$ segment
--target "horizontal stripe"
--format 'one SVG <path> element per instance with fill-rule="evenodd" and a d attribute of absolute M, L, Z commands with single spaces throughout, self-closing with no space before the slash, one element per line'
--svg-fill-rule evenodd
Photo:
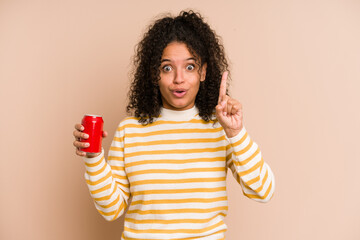
<path fill-rule="evenodd" d="M 129 143 L 125 144 L 125 148 L 137 147 L 148 146 L 158 145 L 171 144 L 181 144 L 200 143 L 214 143 L 225 140 L 225 136 L 220 136 L 222 137 L 214 138 L 201 138 L 181 139 L 176 139 L 162 140 L 143 142 L 139 142 Z"/>
<path fill-rule="evenodd" d="M 117 214 L 123 209 L 126 207 L 126 204 L 123 202 L 119 207 L 117 210 L 109 212 L 107 212 L 97 209 L 100 214 L 104 216 L 110 216 L 115 215 L 115 218 L 114 216 L 113 220 L 115 219 Z"/>
<path fill-rule="evenodd" d="M 95 201 L 102 201 L 109 200 L 111 197 L 116 191 L 117 190 L 115 186 L 113 190 L 111 193 L 111 194 L 97 198 L 94 198 Z M 110 186 L 111 186 L 111 184 L 107 184 Z"/>
<path fill-rule="evenodd" d="M 125 171 L 125 167 L 123 166 L 119 166 L 109 165 L 111 166 L 111 170 L 118 171 Z"/>
<path fill-rule="evenodd" d="M 116 182 L 115 185 L 115 186 L 111 194 L 97 198 L 94 198 L 95 201 L 102 201 L 109 200 L 114 193 L 115 195 L 116 189 L 117 191 L 118 185 L 120 183 Z M 125 191 L 122 191 L 123 195 L 124 193 L 128 198 L 130 195 L 130 193 Z M 127 189 L 126 187 L 125 189 Z"/>
<path fill-rule="evenodd" d="M 109 195 L 102 197 L 98 198 L 94 198 L 95 201 L 104 201 L 109 200 L 116 190 L 116 188 L 114 188 L 114 192 L 110 195 Z M 126 192 L 123 192 L 124 196 L 125 194 L 128 199 L 130 197 L 130 193 Z"/>
<path fill-rule="evenodd" d="M 137 156 L 146 155 L 155 155 L 174 154 L 191 154 L 198 153 L 213 152 L 224 151 L 227 149 L 223 146 L 219 146 L 221 147 L 212 148 L 208 148 L 192 149 L 178 149 L 164 150 L 144 151 L 139 151 L 125 154 L 125 158 L 133 157 Z"/>
<path fill-rule="evenodd" d="M 196 224 L 197 223 L 207 223 L 219 216 L 221 216 L 225 217 L 226 215 L 225 213 L 219 212 L 219 213 L 212 217 L 207 219 L 143 219 L 125 218 L 126 223 L 127 222 L 131 222 L 137 224 L 177 224 L 192 223 Z"/>
<path fill-rule="evenodd" d="M 262 181 L 261 186 L 256 189 L 251 189 L 250 187 L 248 188 L 256 192 L 257 193 L 261 192 L 266 181 L 268 177 L 268 172 L 266 169 L 266 173 Z M 252 180 L 249 181 L 245 183 L 247 184 L 245 185 L 249 186 L 252 185 L 247 183 L 252 182 Z M 260 180 L 257 181 L 261 180 L 260 179 L 260 176 L 259 176 L 255 178 Z"/>
<path fill-rule="evenodd" d="M 120 179 L 118 180 L 123 180 L 128 181 L 127 178 L 126 172 L 124 171 L 114 171 L 113 173 L 113 177 L 116 178 Z"/>
<path fill-rule="evenodd" d="M 134 201 L 130 204 L 133 205 L 143 205 L 162 204 L 170 204 L 189 203 L 210 203 L 220 201 L 227 201 L 227 197 L 225 196 L 221 197 L 213 198 L 196 198 L 176 199 L 168 199 L 148 200 L 146 201 L 142 200 Z"/>
<path fill-rule="evenodd" d="M 244 160 L 240 161 L 235 161 L 235 164 L 238 166 L 242 166 L 246 164 L 252 160 L 254 158 L 260 153 L 260 149 L 258 147 L 257 149 L 251 156 Z M 240 156 L 239 155 L 236 151 L 235 154 L 236 156 Z"/>
<path fill-rule="evenodd" d="M 90 193 L 94 195 L 94 194 L 98 194 L 99 193 L 107 190 L 110 189 L 112 184 L 111 183 L 106 185 L 105 186 L 93 191 L 90 191 Z"/>
<path fill-rule="evenodd" d="M 160 214 L 158 215 L 167 214 L 187 213 L 208 213 L 220 211 L 226 211 L 228 210 L 228 206 L 222 206 L 218 207 L 205 209 L 195 208 L 174 209 L 162 209 L 164 210 L 159 209 L 141 210 L 140 209 L 130 210 L 126 213 L 128 214 L 138 214 L 142 215 L 153 214 Z"/>
<path fill-rule="evenodd" d="M 109 178 L 110 176 L 111 178 L 111 172 L 108 172 L 106 176 L 103 177 L 96 181 L 86 180 L 87 184 L 92 186 L 97 185 L 103 182 Z"/>
<path fill-rule="evenodd" d="M 108 159 L 110 161 L 114 161 L 112 160 L 119 161 L 124 161 L 124 157 L 122 156 L 109 156 Z"/>
<path fill-rule="evenodd" d="M 123 201 L 120 206 L 117 210 L 113 219 L 112 220 L 112 221 L 116 219 L 117 219 L 117 218 L 122 211 L 123 210 L 127 207 L 127 204 Z"/>
<path fill-rule="evenodd" d="M 248 136 L 248 135 L 247 131 L 246 134 L 238 141 L 232 144 L 233 147 L 236 147 L 240 145 L 245 141 Z"/>
<path fill-rule="evenodd" d="M 117 211 L 106 212 L 102 211 L 98 209 L 97 209 L 100 214 L 104 216 L 111 216 L 115 214 L 116 212 Z"/>
<path fill-rule="evenodd" d="M 141 133 L 126 133 L 125 136 L 127 138 L 142 137 L 155 136 L 159 135 L 178 134 L 183 134 L 188 133 L 192 134 L 201 133 L 212 133 L 219 132 L 223 130 L 222 126 L 221 128 L 205 129 L 196 128 L 194 129 L 180 129 L 160 130 L 156 131 Z"/>
<path fill-rule="evenodd" d="M 164 233 L 168 234 L 175 233 L 203 233 L 209 231 L 222 225 L 224 225 L 225 224 L 221 221 L 211 226 L 205 228 L 195 229 L 140 229 L 142 230 L 137 229 L 133 229 L 126 227 L 124 227 L 124 230 L 127 231 L 135 233 Z"/>
<path fill-rule="evenodd" d="M 121 143 L 124 141 L 124 137 L 113 137 L 113 141 Z"/>
<path fill-rule="evenodd" d="M 128 123 L 124 125 L 117 128 L 117 131 L 122 131 L 126 128 L 147 128 L 156 126 L 160 125 L 171 124 L 185 124 L 192 123 L 197 124 L 197 123 L 201 124 L 208 123 L 212 124 L 213 122 L 214 121 L 208 122 L 203 121 L 205 120 L 199 119 L 192 119 L 189 121 L 172 121 L 158 120 L 150 124 L 146 125 L 141 125 L 137 123 Z M 137 120 L 139 119 L 133 118 L 130 119 L 138 121 Z"/>
<path fill-rule="evenodd" d="M 249 186 L 255 183 L 256 182 L 260 181 L 260 175 L 258 175 L 258 176 L 244 183 Z"/>
<path fill-rule="evenodd" d="M 180 159 L 176 160 L 172 159 L 148 160 L 139 161 L 127 163 L 125 164 L 125 168 L 128 168 L 141 165 L 152 164 L 185 164 L 189 163 L 212 162 L 225 161 L 225 158 L 223 157 L 215 157 L 211 158 L 202 158 L 184 159 Z"/>
<path fill-rule="evenodd" d="M 250 194 L 244 193 L 244 195 L 252 199 L 262 199 L 262 200 L 266 199 L 269 194 L 272 187 L 272 182 L 271 182 L 267 190 L 264 195 L 265 196 L 254 195 L 256 194 Z"/>
<path fill-rule="evenodd" d="M 244 149 L 243 149 L 237 152 L 236 153 L 237 156 L 241 155 L 247 152 L 253 145 L 253 141 L 251 139 L 249 143 Z"/>
<path fill-rule="evenodd" d="M 225 181 L 226 179 L 226 177 L 220 177 L 216 178 L 197 178 L 179 179 L 155 179 L 143 180 L 131 182 L 131 186 L 143 185 L 148 184 L 177 184 L 188 183 L 207 182 L 216 182 Z"/>
<path fill-rule="evenodd" d="M 194 172 L 198 173 L 211 172 L 224 171 L 227 169 L 224 167 L 216 167 L 214 168 L 199 168 L 179 169 L 151 169 L 136 171 L 128 173 L 127 176 L 130 177 L 145 174 L 175 174 L 190 173 Z"/>
<path fill-rule="evenodd" d="M 136 229 L 132 229 L 125 226 L 124 229 L 126 231 L 140 234 L 141 233 L 149 233 L 154 234 L 159 233 L 163 234 L 182 233 L 203 233 L 211 230 L 222 225 L 224 225 L 225 224 L 221 221 L 211 226 L 199 229 L 140 229 L 142 230 Z"/>
<path fill-rule="evenodd" d="M 172 238 L 168 240 L 195 240 L 199 238 L 197 237 L 191 237 L 189 238 Z M 126 237 L 124 236 L 125 230 L 122 235 L 122 236 L 124 239 L 125 240 L 143 240 L 143 238 L 134 238 Z M 215 235 L 226 232 L 226 229 L 222 229 L 222 230 L 216 232 L 211 234 L 211 235 Z M 151 240 L 164 240 L 164 238 L 160 239 L 156 238 L 151 238 Z M 220 238 L 223 239 L 225 238 Z"/>
<path fill-rule="evenodd" d="M 110 151 L 113 151 L 124 152 L 124 148 L 122 147 L 111 146 L 110 149 Z"/>
<path fill-rule="evenodd" d="M 252 167 L 250 169 L 240 172 L 238 172 L 239 177 L 240 176 L 244 176 L 254 171 L 260 167 L 261 168 L 264 163 L 264 161 L 262 160 L 260 161 Z"/>
<path fill-rule="evenodd" d="M 104 159 L 104 155 L 103 157 L 100 157 L 102 158 L 98 161 L 94 163 L 86 163 L 85 161 L 85 165 L 88 167 L 95 167 L 99 165 Z"/>
<path fill-rule="evenodd" d="M 215 192 L 226 191 L 226 187 L 219 187 L 215 188 L 200 188 L 182 189 L 162 189 L 152 190 L 138 191 L 132 192 L 133 197 L 134 196 L 141 195 L 160 194 L 168 194 L 187 193 L 191 193 L 210 192 Z"/>
<path fill-rule="evenodd" d="M 122 178 L 120 181 L 116 181 L 117 184 L 121 186 L 122 186 L 123 189 L 127 189 L 131 186 L 130 185 L 129 183 L 124 184 L 126 183 L 121 182 L 121 180 L 123 180 Z M 117 177 L 113 177 L 117 179 L 119 178 Z M 128 182 L 127 179 L 126 182 Z"/>
<path fill-rule="evenodd" d="M 118 197 L 112 202 L 107 205 L 101 205 L 99 204 L 100 207 L 105 208 L 103 209 L 109 208 L 115 205 L 119 202 L 120 198 L 120 195 L 118 195 Z"/>
<path fill-rule="evenodd" d="M 227 146 L 225 148 L 227 152 L 231 147 L 231 145 L 227 144 L 229 145 L 225 145 Z"/>
<path fill-rule="evenodd" d="M 102 171 L 103 173 L 105 169 L 107 165 L 108 164 L 104 164 L 104 166 L 100 169 L 94 172 L 91 172 L 87 170 L 86 173 L 87 171 L 88 175 L 92 176 L 96 176 L 102 173 Z"/>
<path fill-rule="evenodd" d="M 271 174 L 263 160 L 260 151 L 255 142 L 250 139 L 245 130 L 235 143 L 229 142 L 219 124 L 214 128 L 210 125 L 205 125 L 201 118 L 194 121 L 165 121 L 156 119 L 154 123 L 146 125 L 141 125 L 135 120 L 128 119 L 122 122 L 115 133 L 107 160 L 91 163 L 94 168 L 86 168 L 89 188 L 99 211 L 107 220 L 114 220 L 125 212 L 127 199 L 132 197 L 131 205 L 126 214 L 123 239 L 172 239 L 196 239 L 201 238 L 224 239 L 225 226 L 222 220 L 227 213 L 226 179 L 227 167 L 231 168 L 235 176 L 242 183 L 245 195 L 256 200 L 269 198 L 273 192 Z M 100 165 L 105 163 L 111 166 L 110 174 L 108 168 Z M 124 237 L 130 234 L 132 238 Z"/>

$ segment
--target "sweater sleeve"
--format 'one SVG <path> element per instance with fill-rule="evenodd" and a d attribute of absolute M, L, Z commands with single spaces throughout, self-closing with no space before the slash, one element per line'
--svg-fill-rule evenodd
<path fill-rule="evenodd" d="M 235 178 L 242 188 L 244 195 L 251 199 L 261 202 L 268 202 L 273 195 L 275 186 L 274 176 L 269 166 L 264 161 L 260 150 L 257 144 L 251 140 L 244 126 L 239 134 L 229 139 L 229 145 L 227 148 L 227 165 L 231 170 Z"/>
<path fill-rule="evenodd" d="M 124 159 L 124 134 L 119 125 L 112 142 L 108 156 L 108 161 L 105 160 L 104 153 L 104 149 L 99 156 L 92 158 L 84 158 L 86 170 L 85 175 L 86 182 L 89 188 L 90 194 L 94 201 L 96 208 L 99 212 L 106 220 L 111 221 L 115 220 L 123 214 L 126 208 L 130 194 L 129 182 L 125 172 Z"/>

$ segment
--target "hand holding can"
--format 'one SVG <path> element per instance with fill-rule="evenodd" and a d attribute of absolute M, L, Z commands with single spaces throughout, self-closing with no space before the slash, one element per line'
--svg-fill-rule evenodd
<path fill-rule="evenodd" d="M 107 132 L 103 130 L 103 121 L 101 116 L 96 115 L 86 114 L 83 119 L 81 124 L 75 124 L 75 130 L 73 134 L 75 138 L 73 145 L 77 148 L 75 153 L 80 156 L 93 157 L 98 156 L 101 152 L 102 138 L 107 136 Z"/>

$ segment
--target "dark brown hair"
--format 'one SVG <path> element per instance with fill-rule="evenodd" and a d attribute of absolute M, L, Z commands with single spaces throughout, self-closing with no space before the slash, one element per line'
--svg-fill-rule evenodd
<path fill-rule="evenodd" d="M 136 51 L 134 59 L 134 72 L 129 95 L 129 103 L 127 107 L 127 113 L 133 112 L 134 116 L 139 118 L 139 122 L 145 125 L 151 123 L 159 116 L 162 105 L 161 95 L 158 84 L 160 73 L 161 58 L 165 47 L 170 43 L 175 41 L 185 43 L 192 54 L 200 59 L 200 65 L 207 64 L 205 81 L 201 82 L 199 90 L 196 97 L 195 104 L 199 111 L 199 116 L 205 121 L 213 120 L 213 113 L 218 102 L 219 90 L 222 73 L 228 70 L 228 64 L 225 56 L 224 49 L 217 35 L 203 19 L 200 14 L 192 11 L 182 11 L 178 16 L 174 17 L 169 16 L 156 20 L 154 24 L 150 26 L 140 42 L 136 47 Z"/>

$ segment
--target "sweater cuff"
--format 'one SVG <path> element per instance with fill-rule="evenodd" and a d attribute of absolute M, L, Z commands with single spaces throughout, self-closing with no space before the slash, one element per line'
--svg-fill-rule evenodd
<path fill-rule="evenodd" d="M 92 164 L 97 163 L 100 159 L 104 157 L 104 150 L 102 147 L 102 151 L 98 156 L 90 158 L 91 157 L 83 157 L 84 162 L 87 164 Z"/>
<path fill-rule="evenodd" d="M 239 133 L 235 136 L 231 138 L 228 138 L 229 141 L 231 145 L 237 144 L 236 145 L 239 147 L 241 147 L 241 142 L 242 144 L 248 135 L 246 130 L 244 126 L 243 127 Z M 240 142 L 240 146 L 238 146 L 239 144 Z M 243 148 L 245 147 L 247 146 L 243 146 Z"/>

